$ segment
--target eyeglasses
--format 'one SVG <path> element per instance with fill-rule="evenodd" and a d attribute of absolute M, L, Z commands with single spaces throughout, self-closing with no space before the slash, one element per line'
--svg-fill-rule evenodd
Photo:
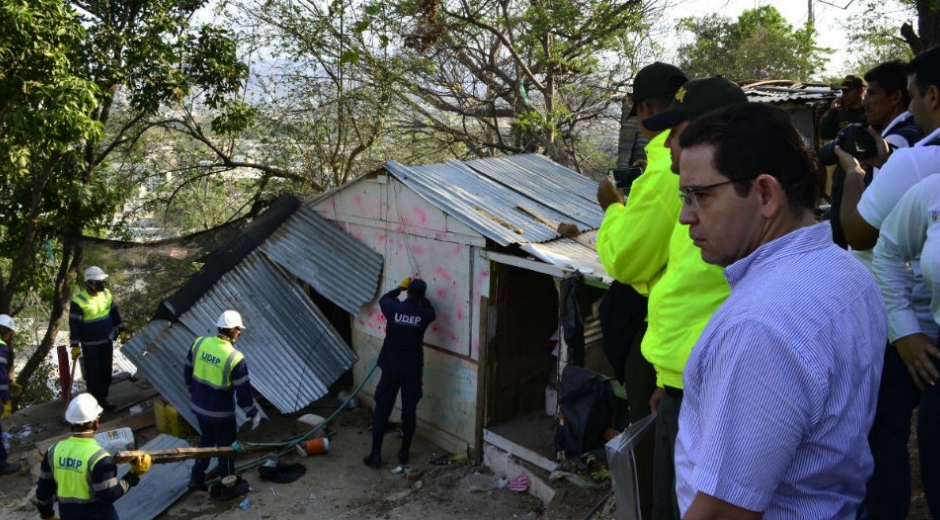
<path fill-rule="evenodd" d="M 699 202 L 698 195 L 724 185 L 740 182 L 744 180 L 752 180 L 750 179 L 742 179 L 740 180 L 731 180 L 704 186 L 688 186 L 679 189 L 679 197 L 683 204 L 695 208 L 699 208 Z"/>

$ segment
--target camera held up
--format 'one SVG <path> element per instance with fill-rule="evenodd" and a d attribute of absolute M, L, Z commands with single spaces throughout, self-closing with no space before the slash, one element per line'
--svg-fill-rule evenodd
<path fill-rule="evenodd" d="M 839 146 L 842 150 L 859 159 L 864 159 L 874 157 L 877 153 L 876 143 L 873 137 L 868 133 L 866 125 L 858 123 L 854 123 L 845 127 L 838 132 L 836 139 L 822 146 L 819 150 L 818 154 L 820 161 L 826 166 L 838 164 L 839 159 L 835 152 L 835 146 Z"/>

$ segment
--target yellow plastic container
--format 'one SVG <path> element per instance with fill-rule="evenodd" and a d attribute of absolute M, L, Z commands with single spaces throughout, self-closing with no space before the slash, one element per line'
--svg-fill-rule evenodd
<path fill-rule="evenodd" d="M 162 400 L 158 400 L 154 405 L 155 421 L 158 431 L 168 434 L 178 438 L 185 439 L 195 435 L 195 431 L 186 421 L 172 405 Z"/>
<path fill-rule="evenodd" d="M 161 399 L 156 399 L 153 406 L 156 428 L 161 433 L 169 433 L 169 430 L 167 426 L 165 409 L 166 403 Z"/>

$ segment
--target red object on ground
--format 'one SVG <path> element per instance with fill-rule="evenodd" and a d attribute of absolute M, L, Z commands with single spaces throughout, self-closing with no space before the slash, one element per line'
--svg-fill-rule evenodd
<path fill-rule="evenodd" d="M 68 404 L 69 395 L 72 382 L 69 371 L 70 359 L 68 352 L 68 347 L 61 345 L 56 348 L 57 352 L 58 364 L 60 383 L 60 395 L 64 404 Z"/>
<path fill-rule="evenodd" d="M 519 493 L 527 491 L 530 485 L 530 481 L 526 473 L 521 473 L 516 477 L 508 484 L 508 488 L 513 491 Z"/>

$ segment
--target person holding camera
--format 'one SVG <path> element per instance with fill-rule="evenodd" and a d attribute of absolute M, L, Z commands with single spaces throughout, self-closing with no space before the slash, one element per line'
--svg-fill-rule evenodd
<path fill-rule="evenodd" d="M 827 140 L 835 139 L 840 130 L 853 123 L 866 123 L 866 113 L 863 102 L 867 86 L 865 80 L 855 75 L 847 75 L 839 85 L 840 95 L 831 102 L 830 107 L 822 118 L 820 125 L 820 138 Z"/>
<path fill-rule="evenodd" d="M 926 497 L 934 518 L 940 517 L 940 451 L 936 447 L 936 439 L 940 437 L 940 400 L 938 396 L 936 346 L 938 327 L 931 313 L 932 291 L 924 284 L 918 254 L 910 262 L 909 286 L 898 287 L 897 278 L 873 269 L 887 303 L 889 348 L 885 349 L 884 366 L 875 417 L 868 443 L 875 461 L 875 470 L 868 487 L 865 508 L 869 518 L 904 518 L 909 511 L 911 480 L 907 445 L 913 410 L 919 406 L 918 433 L 921 473 Z M 909 109 L 917 128 L 927 136 L 910 147 L 893 149 L 882 139 L 874 163 L 882 165 L 868 187 L 863 186 L 865 171 L 858 159 L 840 148 L 835 149 L 841 164 L 847 173 L 842 212 L 842 226 L 849 244 L 857 250 L 868 250 L 875 246 L 886 219 L 909 189 L 923 179 L 940 171 L 940 47 L 935 47 L 917 56 L 906 66 Z M 896 301 L 887 296 L 899 291 L 904 292 L 905 299 Z M 935 374 L 923 380 L 917 375 L 922 373 Z"/>
<path fill-rule="evenodd" d="M 907 109 L 910 99 L 907 89 L 906 63 L 900 59 L 882 63 L 864 74 L 868 85 L 863 104 L 870 127 L 859 124 L 851 124 L 840 130 L 835 141 L 823 146 L 819 152 L 820 161 L 826 165 L 839 165 L 839 157 L 834 150 L 836 146 L 858 159 L 865 169 L 864 186 L 869 185 L 891 152 L 896 149 L 910 147 L 922 138 L 923 134 L 917 127 L 912 115 Z M 835 240 L 841 246 L 847 246 L 842 228 L 841 213 L 843 208 L 855 210 L 862 192 L 851 190 L 846 198 L 845 189 L 845 170 L 840 166 L 833 178 L 832 193 L 832 212 L 831 223 L 834 237 L 841 237 L 843 241 Z M 853 254 L 870 269 L 872 256 L 871 249 L 860 251 L 856 249 Z"/>

